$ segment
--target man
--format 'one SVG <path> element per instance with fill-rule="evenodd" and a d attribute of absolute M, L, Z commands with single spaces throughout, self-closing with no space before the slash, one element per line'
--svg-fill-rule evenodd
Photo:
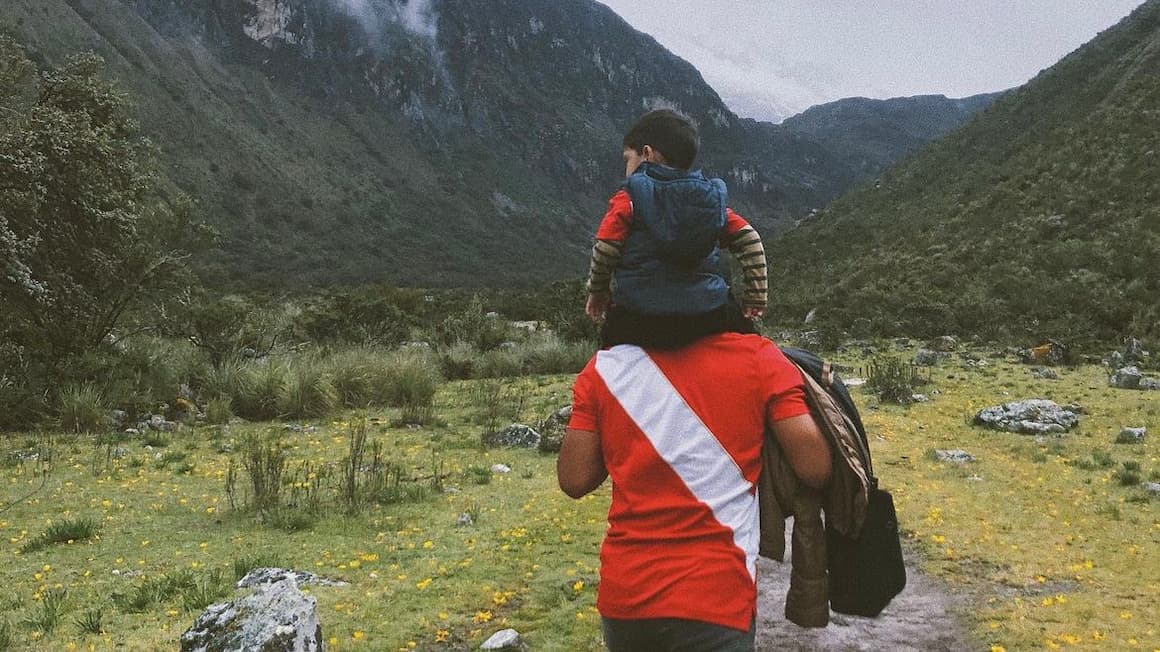
<path fill-rule="evenodd" d="M 601 614 L 606 644 L 611 651 L 753 651 L 756 604 L 756 561 L 759 535 L 756 490 L 764 428 L 769 425 L 801 482 L 820 488 L 830 477 L 829 447 L 809 414 L 799 372 L 770 341 L 757 335 L 726 333 L 705 337 L 677 351 L 649 351 L 627 344 L 598 352 L 575 381 L 572 419 L 564 438 L 557 468 L 560 488 L 573 499 L 588 494 L 611 475 L 612 487 L 609 526 L 601 551 L 601 574 L 597 605 Z"/>

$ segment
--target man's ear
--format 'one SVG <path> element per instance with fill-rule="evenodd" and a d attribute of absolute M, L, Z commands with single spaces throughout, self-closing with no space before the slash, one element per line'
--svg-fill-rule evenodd
<path fill-rule="evenodd" d="M 651 147 L 651 145 L 646 144 L 642 147 L 641 154 L 642 158 L 647 161 L 652 162 L 656 162 L 654 159 L 658 154 L 655 149 Z"/>

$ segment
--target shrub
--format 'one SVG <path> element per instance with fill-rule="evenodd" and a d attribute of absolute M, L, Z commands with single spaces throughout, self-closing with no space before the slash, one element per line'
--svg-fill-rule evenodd
<path fill-rule="evenodd" d="M 553 334 L 536 334 L 520 346 L 523 350 L 523 366 L 526 372 L 537 374 L 574 374 L 582 370 L 595 350 L 595 346 L 588 342 L 565 342 Z"/>
<path fill-rule="evenodd" d="M 287 456 L 282 441 L 276 437 L 251 435 L 244 440 L 242 446 L 242 466 L 248 477 L 253 505 L 258 510 L 274 509 L 280 505 L 282 484 L 281 479 L 287 465 Z"/>
<path fill-rule="evenodd" d="M 911 365 L 902 360 L 892 357 L 880 357 L 870 362 L 868 371 L 867 386 L 872 389 L 881 401 L 903 404 L 911 403 L 914 390 L 915 378 L 913 369 Z"/>
<path fill-rule="evenodd" d="M 98 431 L 108 427 L 107 411 L 104 407 L 104 400 L 99 391 L 91 384 L 67 387 L 60 392 L 58 400 L 59 420 L 61 429 L 76 433 L 89 433 Z"/>
<path fill-rule="evenodd" d="M 1141 471 L 1139 462 L 1132 460 L 1121 463 L 1121 468 L 1116 471 L 1112 476 L 1123 486 L 1135 486 L 1141 483 L 1142 479 Z"/>
<path fill-rule="evenodd" d="M 248 382 L 251 378 L 250 365 L 238 358 L 230 358 L 215 367 L 207 367 L 202 374 L 194 379 L 195 388 L 205 397 L 211 400 L 215 399 L 228 398 L 236 399 L 244 393 Z"/>
<path fill-rule="evenodd" d="M 440 353 L 440 366 L 445 376 L 451 379 L 465 379 L 474 377 L 475 372 L 480 360 L 480 353 L 471 343 L 464 341 L 458 341 L 444 348 Z"/>
<path fill-rule="evenodd" d="M 522 374 L 524 367 L 524 362 L 520 351 L 515 346 L 488 351 L 481 356 L 477 370 L 476 377 L 485 378 L 512 378 Z"/>
<path fill-rule="evenodd" d="M 285 391 L 288 373 L 286 366 L 274 361 L 268 361 L 263 364 L 253 364 L 246 367 L 237 392 L 233 397 L 233 405 L 237 415 L 250 420 L 263 421 L 279 417 L 279 401 Z"/>
<path fill-rule="evenodd" d="M 210 424 L 217 425 L 227 424 L 233 416 L 232 407 L 232 399 L 227 396 L 208 400 L 206 408 L 206 422 Z"/>
<path fill-rule="evenodd" d="M 25 618 L 25 624 L 30 628 L 47 633 L 53 631 L 65 613 L 68 596 L 67 589 L 61 588 L 52 588 L 43 592 L 41 600 L 32 608 L 31 613 Z"/>
<path fill-rule="evenodd" d="M 113 594 L 113 601 L 124 611 L 128 613 L 144 613 L 156 605 L 167 601 L 172 598 L 196 587 L 197 579 L 193 572 L 188 569 L 181 569 L 171 573 L 145 579 L 133 587 L 128 594 Z"/>
<path fill-rule="evenodd" d="M 92 634 L 99 635 L 104 632 L 104 621 L 103 623 L 104 611 L 100 608 L 87 610 L 74 620 L 75 623 L 82 634 Z"/>
<path fill-rule="evenodd" d="M 228 582 L 225 573 L 222 569 L 213 569 L 207 575 L 197 578 L 191 586 L 181 587 L 179 594 L 182 605 L 185 610 L 191 612 L 199 612 L 229 594 L 232 588 L 232 584 Z"/>
<path fill-rule="evenodd" d="M 360 347 L 335 353 L 327 360 L 327 368 L 334 389 L 337 403 L 347 408 L 365 408 L 374 404 L 374 390 L 377 378 L 385 373 L 382 355 L 367 347 Z"/>
<path fill-rule="evenodd" d="M 391 354 L 389 372 L 381 378 L 376 394 L 386 405 L 399 407 L 411 405 L 432 405 L 441 377 L 439 367 L 433 355 L 427 350 L 404 349 Z"/>
<path fill-rule="evenodd" d="M 21 549 L 22 554 L 37 551 L 54 544 L 90 540 L 99 534 L 99 525 L 97 521 L 91 518 L 79 518 L 77 519 L 66 519 L 52 524 L 40 535 L 26 542 Z"/>
<path fill-rule="evenodd" d="M 0 652 L 5 652 L 12 648 L 15 639 L 12 631 L 11 624 L 7 620 L 3 621 L 0 621 Z"/>
<path fill-rule="evenodd" d="M 279 411 L 281 416 L 292 418 L 310 418 L 324 416 L 334 411 L 338 404 L 337 392 L 330 378 L 325 372 L 323 365 L 314 356 L 307 356 L 299 359 L 289 367 L 278 398 Z"/>

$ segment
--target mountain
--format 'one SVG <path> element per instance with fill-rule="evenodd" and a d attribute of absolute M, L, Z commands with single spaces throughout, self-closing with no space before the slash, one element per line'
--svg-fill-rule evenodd
<path fill-rule="evenodd" d="M 728 181 L 731 204 L 766 232 L 775 233 L 812 208 L 824 205 L 876 169 L 801 132 L 734 116 L 696 70 L 600 4 L 587 0 L 6 0 L 0 10 L 0 30 L 12 33 L 41 64 L 52 64 L 79 50 L 94 50 L 134 100 L 140 125 L 155 143 L 169 193 L 184 192 L 199 202 L 203 216 L 223 233 L 221 249 L 205 264 L 210 277 L 237 284 L 287 286 L 384 280 L 421 285 L 503 285 L 522 284 L 584 273 L 590 236 L 620 173 L 620 136 L 647 108 L 678 107 L 698 120 L 705 144 L 702 161 L 706 171 Z"/>
<path fill-rule="evenodd" d="M 949 133 L 960 126 L 976 113 L 990 105 L 1002 93 L 989 93 L 958 99 L 951 99 L 941 95 L 932 95 L 886 99 L 850 98 L 815 106 L 782 122 L 783 127 L 816 140 L 841 157 L 847 166 L 867 176 L 873 175 L 919 150 L 928 143 Z"/>
<path fill-rule="evenodd" d="M 878 183 L 859 188 L 770 246 L 771 278 L 780 279 L 770 312 L 792 322 L 816 307 L 819 320 L 860 333 L 975 334 L 985 337 L 1066 338 L 1077 341 L 1160 335 L 1160 268 L 1155 257 L 1160 248 L 1160 102 L 1160 0 L 1149 0 L 1124 19 L 1020 88 L 1004 95 L 962 127 L 882 175 Z"/>

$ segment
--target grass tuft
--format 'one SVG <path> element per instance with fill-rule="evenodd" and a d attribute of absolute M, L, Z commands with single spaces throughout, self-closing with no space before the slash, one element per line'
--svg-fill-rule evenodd
<path fill-rule="evenodd" d="M 27 553 L 34 552 L 55 544 L 68 543 L 91 540 L 99 534 L 100 527 L 97 521 L 91 518 L 84 517 L 75 519 L 66 519 L 52 524 L 40 535 L 30 540 L 22 546 L 21 553 Z"/>

